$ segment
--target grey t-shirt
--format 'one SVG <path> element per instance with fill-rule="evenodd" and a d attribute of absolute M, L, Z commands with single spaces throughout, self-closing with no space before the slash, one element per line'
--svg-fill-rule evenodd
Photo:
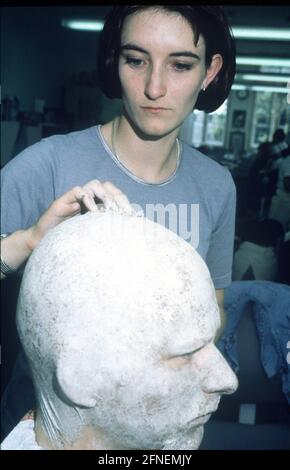
<path fill-rule="evenodd" d="M 159 184 L 144 183 L 127 170 L 115 157 L 102 137 L 100 126 L 95 126 L 85 130 L 49 137 L 27 148 L 8 163 L 1 172 L 2 201 L 1 220 L 1 232 L 11 232 L 31 226 L 54 200 L 76 185 L 81 186 L 93 179 L 111 182 L 127 195 L 131 203 L 141 207 L 148 218 L 164 225 L 175 232 L 193 245 L 207 264 L 216 288 L 224 288 L 231 282 L 236 196 L 235 187 L 229 171 L 217 163 L 186 144 L 182 143 L 181 161 L 175 173 L 167 180 Z"/>

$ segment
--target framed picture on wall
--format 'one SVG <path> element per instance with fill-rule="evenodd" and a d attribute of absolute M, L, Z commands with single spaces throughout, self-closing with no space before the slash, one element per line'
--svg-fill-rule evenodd
<path fill-rule="evenodd" d="M 236 132 L 231 132 L 230 137 L 230 143 L 229 141 L 230 151 L 232 152 L 236 155 L 237 155 L 243 152 L 244 149 L 245 135 L 244 133 L 239 131 L 234 131 Z"/>
<path fill-rule="evenodd" d="M 233 115 L 232 123 L 232 127 L 237 128 L 243 128 L 245 127 L 246 117 L 246 110 L 234 110 Z"/>

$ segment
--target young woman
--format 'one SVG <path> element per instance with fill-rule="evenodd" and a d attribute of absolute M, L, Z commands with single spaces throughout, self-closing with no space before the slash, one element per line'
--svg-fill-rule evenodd
<path fill-rule="evenodd" d="M 88 210 L 96 210 L 95 197 L 102 200 L 105 206 L 116 204 L 129 211 L 129 202 L 142 208 L 146 215 L 174 230 L 195 247 L 208 265 L 216 289 L 218 301 L 222 306 L 223 288 L 230 284 L 234 236 L 235 188 L 229 171 L 178 139 L 179 130 L 187 116 L 195 109 L 211 112 L 218 108 L 228 96 L 235 75 L 235 46 L 222 8 L 217 6 L 164 5 L 144 6 L 123 5 L 112 8 L 104 27 L 99 46 L 99 82 L 102 90 L 109 98 L 122 98 L 123 112 L 111 122 L 81 131 L 45 139 L 25 150 L 6 165 L 2 173 L 2 232 L 11 234 L 2 240 L 3 276 L 16 269 L 28 256 L 49 228 L 81 211 L 81 200 Z"/>

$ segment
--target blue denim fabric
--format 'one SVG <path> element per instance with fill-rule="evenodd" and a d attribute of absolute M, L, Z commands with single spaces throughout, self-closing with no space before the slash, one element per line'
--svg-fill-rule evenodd
<path fill-rule="evenodd" d="M 251 304 L 260 344 L 261 360 L 266 373 L 269 378 L 279 373 L 282 375 L 282 387 L 288 401 L 290 404 L 290 365 L 287 361 L 287 353 L 289 361 L 290 321 L 290 287 L 286 285 L 267 281 L 234 281 L 229 287 L 225 289 L 225 299 L 224 306 L 227 313 L 227 324 L 224 332 L 217 345 L 219 349 L 236 372 L 239 366 L 238 360 L 236 336 L 238 325 L 242 315 L 249 302 Z"/>

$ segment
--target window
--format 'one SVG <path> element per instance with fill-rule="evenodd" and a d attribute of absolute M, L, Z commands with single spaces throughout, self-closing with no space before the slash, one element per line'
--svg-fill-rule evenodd
<path fill-rule="evenodd" d="M 287 102 L 286 95 L 282 93 L 277 93 L 262 91 L 264 92 L 256 92 L 255 97 L 255 102 L 251 141 L 251 147 L 256 147 L 262 143 L 267 141 L 271 141 L 275 130 L 280 127 L 285 130 L 285 135 L 290 129 L 289 125 L 290 119 L 290 108 Z"/>
<path fill-rule="evenodd" d="M 224 146 L 226 125 L 227 101 L 225 101 L 221 107 L 213 113 L 207 114 L 201 111 L 195 110 L 185 121 L 180 132 L 180 137 L 190 145 L 196 147 L 200 147 L 201 145 L 218 146 Z"/>
<path fill-rule="evenodd" d="M 260 144 L 267 141 L 270 133 L 271 121 L 271 113 L 272 101 L 273 93 L 269 92 L 257 92 L 255 98 L 254 116 L 253 123 L 253 129 L 251 141 L 251 146 L 255 147 Z"/>
<path fill-rule="evenodd" d="M 225 102 L 222 106 L 213 113 L 206 115 L 206 129 L 204 143 L 209 145 L 216 146 L 223 146 L 224 144 L 226 124 L 227 102 Z"/>

